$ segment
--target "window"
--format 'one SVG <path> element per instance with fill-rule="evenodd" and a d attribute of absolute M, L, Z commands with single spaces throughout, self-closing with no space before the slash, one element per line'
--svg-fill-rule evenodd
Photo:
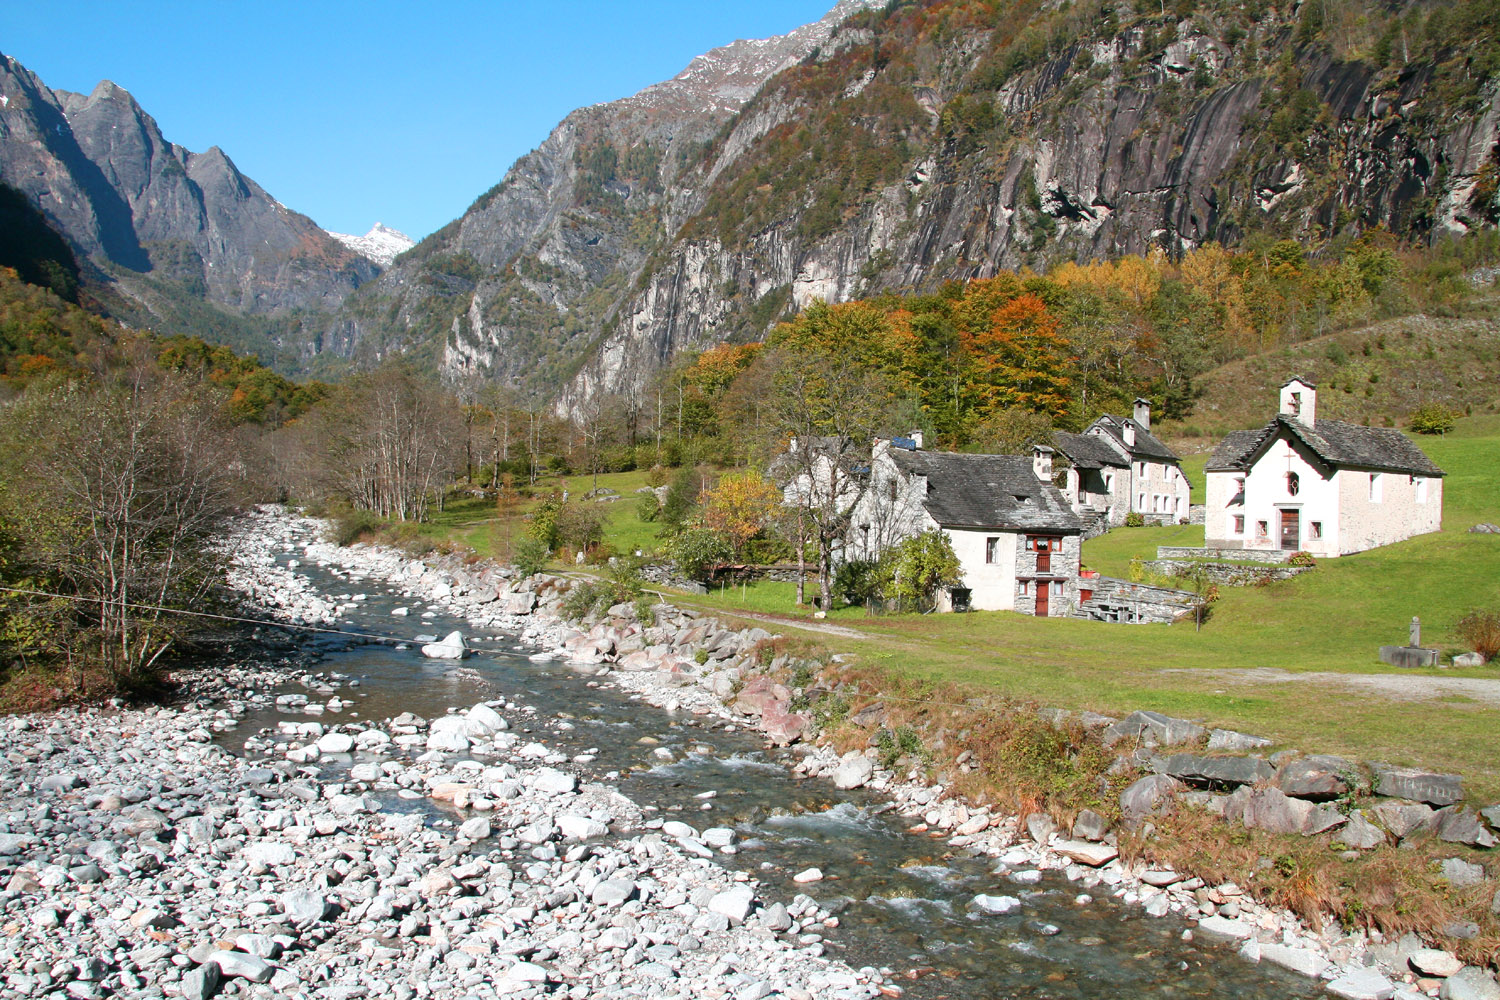
<path fill-rule="evenodd" d="M 1379 473 L 1370 473 L 1369 490 L 1369 502 L 1374 503 L 1378 503 L 1382 502 L 1383 488 L 1383 475 Z"/>
<path fill-rule="evenodd" d="M 985 543 L 985 562 L 988 564 L 994 564 L 999 562 L 999 549 L 1000 537 L 987 537 Z"/>
<path fill-rule="evenodd" d="M 1314 540 L 1322 538 L 1322 523 L 1319 521 L 1311 521 L 1309 524 L 1309 537 Z"/>
<path fill-rule="evenodd" d="M 1144 511 L 1146 507 L 1146 493 L 1139 493 L 1137 500 L 1137 510 Z"/>
<path fill-rule="evenodd" d="M 1031 581 L 1024 579 L 1018 581 L 1018 591 L 1020 596 L 1028 596 L 1030 592 L 1029 590 L 1030 582 Z"/>
<path fill-rule="evenodd" d="M 1063 596 L 1063 589 L 1064 585 L 1062 581 L 1052 581 L 1051 586 L 1051 593 L 1053 597 L 1057 597 L 1059 598 Z"/>
<path fill-rule="evenodd" d="M 1260 539 L 1265 539 L 1269 537 L 1269 523 L 1265 520 L 1257 520 L 1257 537 Z"/>
<path fill-rule="evenodd" d="M 1245 495 L 1245 477 L 1235 477 L 1234 482 L 1234 493 L 1230 501 L 1231 504 L 1243 504 Z"/>
<path fill-rule="evenodd" d="M 1234 515 L 1232 519 L 1233 523 L 1232 533 L 1237 536 L 1242 536 L 1245 532 L 1245 515 Z"/>
<path fill-rule="evenodd" d="M 1138 478 L 1146 478 L 1146 463 L 1142 462 L 1138 462 L 1136 466 L 1136 474 Z"/>
<path fill-rule="evenodd" d="M 1300 475 L 1296 472 L 1288 472 L 1286 476 L 1286 483 L 1287 491 L 1290 496 L 1297 496 L 1300 490 Z"/>
<path fill-rule="evenodd" d="M 1428 503 L 1428 479 L 1425 477 L 1414 477 L 1413 479 L 1415 498 L 1415 502 L 1422 504 Z"/>
<path fill-rule="evenodd" d="M 1294 392 L 1290 394 L 1290 414 L 1297 417 L 1300 413 L 1302 401 L 1302 396 L 1300 392 Z"/>

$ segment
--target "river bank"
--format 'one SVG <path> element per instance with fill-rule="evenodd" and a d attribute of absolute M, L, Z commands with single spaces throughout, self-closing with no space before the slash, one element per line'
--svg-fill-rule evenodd
<path fill-rule="evenodd" d="M 1378 930 L 1344 929 L 1329 920 L 1310 926 L 1289 910 L 1261 905 L 1242 886 L 1225 882 L 1210 884 L 1163 866 L 1120 858 L 1114 831 L 1101 836 L 1058 827 L 1039 813 L 1022 819 L 960 801 L 953 788 L 926 783 L 916 767 L 900 772 L 878 766 L 874 750 L 838 755 L 824 745 L 810 752 L 798 766 L 799 772 L 867 786 L 891 797 L 898 810 L 953 847 L 989 855 L 1011 872 L 1059 871 L 1089 891 L 1106 892 L 1155 916 L 1172 916 L 1198 925 L 1187 932 L 1232 940 L 1245 960 L 1280 965 L 1330 985 L 1338 996 L 1490 996 L 1493 976 L 1410 934 L 1387 941 Z M 727 724 L 755 724 L 776 744 L 799 739 L 806 721 L 788 710 L 791 693 L 765 680 L 801 665 L 784 655 L 764 663 L 769 633 L 756 627 L 740 632 L 691 612 L 658 606 L 650 623 L 637 622 L 632 608 L 619 606 L 574 625 L 558 621 L 561 582 L 512 582 L 501 567 L 476 566 L 449 556 L 430 565 L 362 546 L 331 555 L 353 572 L 390 573 L 407 580 L 433 580 L 422 596 L 451 603 L 478 627 L 518 628 L 523 639 L 552 649 L 537 656 L 565 659 L 581 671 L 608 671 L 611 681 L 656 705 L 716 718 Z M 1183 797 L 1197 806 L 1222 810 L 1231 796 L 1190 793 Z M 1482 889 L 1484 869 L 1457 860 L 1452 870 L 1467 879 L 1477 870 Z M 1450 890 L 1471 890 L 1455 877 Z M 1439 882 L 1450 875 L 1446 863 Z"/>
<path fill-rule="evenodd" d="M 448 704 L 459 711 L 364 719 L 360 679 L 302 665 L 248 664 L 209 678 L 187 672 L 188 701 L 172 709 L 11 719 L 2 748 L 12 762 L 0 869 L 8 881 L 4 905 L 23 931 L 0 946 L 17 995 L 161 995 L 420 996 L 432 995 L 869 996 L 900 991 L 888 970 L 854 969 L 826 955 L 823 937 L 838 930 L 838 907 L 798 892 L 781 895 L 715 863 L 740 848 L 734 822 L 687 824 L 619 795 L 619 780 L 587 780 L 588 752 L 568 754 L 530 704 L 513 689 Z M 374 547 L 339 548 L 314 540 L 318 524 L 263 511 L 236 541 L 236 584 L 284 619 L 359 632 L 341 623 L 379 582 L 401 599 L 382 632 L 415 640 L 422 621 L 463 616 L 477 645 L 513 650 L 523 642 L 539 665 L 567 663 L 579 691 L 618 687 L 719 734 L 759 725 L 786 743 L 788 721 L 761 670 L 795 665 L 763 629 L 736 631 L 687 611 L 657 608 L 650 626 L 622 630 L 623 607 L 580 629 L 558 620 L 565 580 L 517 581 L 503 568 L 448 557 L 428 563 Z M 1090 896 L 1113 897 L 1142 912 L 1194 923 L 1183 936 L 1230 935 L 1245 956 L 1304 968 L 1351 988 L 1343 995 L 1417 995 L 1441 988 L 1409 976 L 1413 944 L 1306 930 L 1294 916 L 1258 907 L 1235 888 L 1123 861 L 1107 839 L 1065 847 L 1059 832 L 956 800 L 953 792 L 883 766 L 877 755 L 799 746 L 794 771 L 880 794 L 947 858 L 988 858 L 996 874 L 967 903 L 969 922 L 1036 908 L 1038 882 L 1074 884 L 1072 908 L 1092 908 Z M 318 590 L 300 569 L 321 563 L 339 584 Z M 278 720 L 264 731 L 235 734 L 247 718 Z M 1031 918 L 1028 932 L 1045 941 L 1049 925 Z M 227 738 L 244 746 L 246 759 L 220 748 Z M 1216 962 L 1240 964 L 1233 950 L 1220 948 Z M 211 967 L 232 974 L 215 984 Z M 473 671 L 456 664 L 443 677 Z"/>

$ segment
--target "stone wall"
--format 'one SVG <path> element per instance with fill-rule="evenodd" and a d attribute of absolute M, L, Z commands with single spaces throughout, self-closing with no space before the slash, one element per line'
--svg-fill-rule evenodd
<path fill-rule="evenodd" d="M 1222 586 L 1253 586 L 1272 581 L 1286 580 L 1311 570 L 1311 566 L 1271 565 L 1246 566 L 1230 563 L 1190 560 L 1159 559 L 1143 563 L 1143 568 L 1149 573 L 1170 577 L 1183 577 L 1200 570 L 1210 582 Z"/>
<path fill-rule="evenodd" d="M 1212 547 L 1158 546 L 1156 557 L 1160 560 L 1218 560 L 1231 559 L 1236 561 L 1262 563 L 1270 565 L 1286 563 L 1294 553 L 1278 549 L 1253 550 L 1249 549 L 1228 549 Z"/>
<path fill-rule="evenodd" d="M 1127 623 L 1170 623 L 1190 613 L 1197 598 L 1192 592 L 1152 586 L 1109 577 L 1100 577 L 1093 580 L 1090 599 L 1080 603 L 1074 616 L 1094 620 Z"/>

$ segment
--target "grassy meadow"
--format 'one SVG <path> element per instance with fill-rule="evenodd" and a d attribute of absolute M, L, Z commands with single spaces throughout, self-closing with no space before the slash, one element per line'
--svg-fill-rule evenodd
<path fill-rule="evenodd" d="M 861 673 L 918 699 L 940 689 L 953 697 L 1001 698 L 1118 714 L 1143 707 L 1263 735 L 1287 746 L 1450 769 L 1467 774 L 1479 793 L 1500 799 L 1500 708 L 1458 692 L 1434 693 L 1427 688 L 1435 678 L 1500 678 L 1498 668 L 1401 670 L 1379 663 L 1378 645 L 1405 642 L 1410 617 L 1422 617 L 1425 643 L 1449 654 L 1462 650 L 1452 625 L 1471 608 L 1500 608 L 1500 536 L 1467 533 L 1478 521 L 1500 521 L 1500 416 L 1466 418 L 1446 437 L 1419 439 L 1423 448 L 1446 472 L 1444 530 L 1403 543 L 1320 563 L 1313 573 L 1263 587 L 1225 588 L 1201 632 L 1191 624 L 1126 626 L 1069 619 L 1039 619 L 1006 612 L 868 617 L 859 607 L 834 611 L 828 618 L 867 637 L 809 635 L 832 650 L 849 654 Z M 423 532 L 503 559 L 511 538 L 524 531 L 523 508 L 499 519 L 492 504 L 454 503 Z M 672 599 L 731 617 L 736 611 L 775 615 L 789 629 L 818 627 L 809 608 L 796 608 L 794 584 L 765 582 Z M 1132 558 L 1153 558 L 1158 544 L 1201 544 L 1201 526 L 1119 529 L 1084 544 L 1084 563 L 1109 575 L 1125 576 Z M 608 541 L 620 552 L 654 547 L 656 527 L 636 517 L 634 490 L 645 483 L 644 472 L 600 476 L 600 483 L 623 494 L 608 509 Z M 1340 675 L 1388 677 L 1409 689 L 1400 697 L 1349 685 Z M 1200 501 L 1204 454 L 1183 462 Z M 567 484 L 575 493 L 590 488 L 592 480 L 576 475 Z"/>

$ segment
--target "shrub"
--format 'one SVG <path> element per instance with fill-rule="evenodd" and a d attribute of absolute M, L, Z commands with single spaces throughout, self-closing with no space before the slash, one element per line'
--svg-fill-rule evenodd
<path fill-rule="evenodd" d="M 732 557 L 732 547 L 726 538 L 711 529 L 700 527 L 689 527 L 671 537 L 665 545 L 666 554 L 676 563 L 680 572 L 690 579 L 701 579 L 708 569 L 726 562 Z"/>
<path fill-rule="evenodd" d="M 643 522 L 649 523 L 656 521 L 660 513 L 661 506 L 654 492 L 640 494 L 636 504 L 636 512 L 639 519 Z"/>
<path fill-rule="evenodd" d="M 604 515 L 601 506 L 595 502 L 566 503 L 555 514 L 555 528 L 558 541 L 579 551 L 588 551 L 601 543 L 604 535 L 603 527 Z"/>
<path fill-rule="evenodd" d="M 1304 551 L 1298 551 L 1291 556 L 1288 560 L 1288 565 L 1298 567 L 1313 567 L 1317 564 L 1311 553 Z"/>
<path fill-rule="evenodd" d="M 958 585 L 962 580 L 961 565 L 953 550 L 949 536 L 939 528 L 906 539 L 885 553 L 879 564 L 878 578 L 881 594 L 901 606 L 912 603 L 920 610 L 929 610 L 933 607 L 938 589 Z"/>
<path fill-rule="evenodd" d="M 1491 660 L 1500 654 L 1500 612 L 1492 610 L 1473 610 L 1455 623 L 1455 632 L 1470 649 L 1481 654 L 1487 660 Z"/>
<path fill-rule="evenodd" d="M 1409 427 L 1413 432 L 1421 434 L 1444 434 L 1452 429 L 1460 413 L 1439 403 L 1429 403 L 1412 412 L 1409 418 Z"/>
<path fill-rule="evenodd" d="M 1143 515 L 1139 512 L 1129 512 L 1125 520 L 1124 526 L 1133 528 L 1145 526 L 1145 520 Z"/>
<path fill-rule="evenodd" d="M 836 572 L 833 583 L 833 598 L 846 606 L 862 606 L 879 595 L 880 589 L 879 563 L 872 560 L 849 560 L 840 565 Z"/>
<path fill-rule="evenodd" d="M 550 553 L 547 543 L 533 537 L 527 536 L 520 539 L 514 544 L 511 555 L 511 562 L 522 577 L 529 577 L 541 571 Z"/>
<path fill-rule="evenodd" d="M 339 546 L 347 546 L 357 541 L 363 536 L 376 530 L 381 524 L 380 519 L 371 511 L 358 509 L 345 504 L 339 504 L 330 508 L 326 515 L 330 523 L 328 540 Z"/>

